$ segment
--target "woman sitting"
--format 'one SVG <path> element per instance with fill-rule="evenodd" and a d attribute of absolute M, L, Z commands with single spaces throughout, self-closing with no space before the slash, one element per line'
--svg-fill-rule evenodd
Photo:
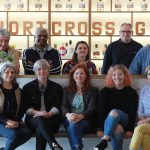
<path fill-rule="evenodd" d="M 150 96 L 150 84 L 147 84 L 147 85 L 142 88 L 140 95 L 139 105 L 138 112 L 139 120 L 137 124 L 138 126 L 135 128 L 133 136 L 131 140 L 130 146 L 130 150 L 138 150 L 141 144 L 142 148 L 142 150 L 149 150 L 150 148 L 150 100 L 149 102 Z M 146 75 L 149 83 L 150 83 L 150 67 L 149 65 L 146 69 Z"/>
<path fill-rule="evenodd" d="M 33 69 L 37 78 L 37 79 L 34 80 L 26 84 L 23 88 L 23 98 L 25 102 L 26 100 L 26 114 L 27 112 L 26 122 L 34 131 L 35 129 L 36 137 L 36 150 L 44 150 L 46 147 L 46 143 L 48 143 L 51 149 L 54 150 L 62 150 L 62 147 L 59 145 L 54 137 L 54 133 L 58 131 L 61 120 L 60 109 L 61 105 L 62 93 L 62 87 L 56 83 L 48 79 L 49 71 L 50 67 L 48 62 L 46 60 L 42 59 L 37 61 L 36 61 L 33 67 Z"/>
<path fill-rule="evenodd" d="M 80 41 L 76 44 L 74 53 L 71 60 L 67 61 L 64 65 L 62 70 L 62 74 L 68 74 L 73 67 L 77 64 L 80 63 L 78 64 L 82 63 L 86 64 L 87 67 L 90 74 L 98 74 L 98 72 L 97 72 L 95 64 L 89 60 L 89 48 L 88 44 L 84 41 Z"/>
<path fill-rule="evenodd" d="M 19 146 L 23 144 L 28 140 L 30 139 L 31 135 L 31 133 L 28 127 L 23 123 L 22 124 L 23 110 L 24 106 L 21 100 L 21 92 L 19 88 L 18 84 L 16 81 L 16 68 L 13 64 L 9 63 L 6 62 L 6 63 L 1 64 L 0 69 L 0 136 L 7 138 L 7 140 L 4 148 L 0 148 L 6 150 L 13 150 L 17 148 Z"/>
<path fill-rule="evenodd" d="M 64 92 L 62 108 L 62 112 L 64 117 L 64 121 L 65 127 L 67 131 L 68 136 L 71 147 L 72 150 L 81 150 L 83 146 L 82 139 L 82 135 L 92 130 L 93 128 L 93 122 L 95 111 L 98 93 L 98 89 L 91 86 L 90 80 L 90 76 L 87 68 L 85 64 L 76 64 L 71 70 L 69 76 L 69 84 L 67 88 L 65 88 Z"/>
<path fill-rule="evenodd" d="M 131 78 L 128 71 L 126 67 L 122 65 L 114 65 L 116 66 L 110 68 L 106 77 L 106 87 L 105 87 L 100 91 L 99 100 L 99 107 L 98 112 L 99 110 L 99 115 L 98 119 L 99 127 L 98 136 L 102 138 L 101 139 L 100 143 L 93 149 L 98 150 L 104 150 L 108 145 L 108 141 L 111 140 L 112 144 L 113 150 L 122 150 L 123 143 L 123 139 L 124 135 L 127 138 L 131 137 L 134 128 L 136 116 L 136 112 L 138 103 L 138 97 L 137 93 L 134 89 L 130 87 L 131 83 Z"/>

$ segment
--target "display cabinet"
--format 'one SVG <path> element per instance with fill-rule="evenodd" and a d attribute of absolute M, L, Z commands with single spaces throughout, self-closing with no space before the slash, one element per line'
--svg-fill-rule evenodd
<path fill-rule="evenodd" d="M 111 42 L 117 40 L 119 36 L 120 25 L 125 22 L 130 22 L 133 26 L 133 39 L 139 42 L 144 45 L 149 44 L 150 32 L 149 28 L 150 24 L 149 16 L 150 12 L 150 1 L 148 0 L 86 0 L 21 0 L 0 0 L 0 27 L 7 28 L 10 32 L 12 36 L 11 37 L 10 44 L 15 45 L 17 49 L 23 50 L 30 46 L 32 46 L 34 42 L 34 32 L 37 27 L 43 27 L 49 30 L 49 44 L 60 52 L 61 57 L 63 60 L 63 62 L 71 58 L 74 50 L 75 45 L 78 41 L 82 40 L 86 41 L 89 45 L 90 49 L 90 56 L 91 60 L 95 62 L 99 70 L 103 62 L 103 59 L 107 45 Z"/>

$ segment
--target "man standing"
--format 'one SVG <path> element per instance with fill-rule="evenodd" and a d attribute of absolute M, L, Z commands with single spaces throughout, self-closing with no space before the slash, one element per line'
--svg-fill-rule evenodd
<path fill-rule="evenodd" d="M 133 40 L 131 37 L 133 33 L 132 29 L 132 25 L 128 23 L 123 23 L 121 26 L 119 33 L 120 35 L 120 39 L 109 44 L 105 54 L 102 68 L 101 73 L 106 75 L 109 68 L 109 67 L 118 64 L 122 64 L 124 65 L 128 68 L 133 59 L 138 51 L 142 46 L 141 44 Z"/>
<path fill-rule="evenodd" d="M 25 49 L 23 53 L 23 57 L 22 62 L 23 60 L 24 73 L 27 74 L 34 74 L 33 70 L 33 66 L 36 61 L 40 59 L 44 59 L 47 60 L 50 65 L 50 74 L 60 74 L 61 70 L 61 66 L 62 62 L 59 54 L 57 50 L 49 46 L 47 42 L 48 40 L 48 31 L 46 29 L 42 28 L 37 28 L 35 34 L 34 38 L 35 44 L 31 47 L 27 49 Z"/>
<path fill-rule="evenodd" d="M 146 45 L 148 46 L 145 46 L 139 50 L 137 54 L 131 63 L 129 69 L 130 73 L 136 75 L 145 75 L 146 73 L 145 71 L 146 67 L 150 65 L 150 45 Z"/>
<path fill-rule="evenodd" d="M 19 61 L 21 54 L 21 52 L 17 50 L 10 46 L 9 45 L 10 38 L 10 34 L 6 29 L 0 28 L 0 52 L 5 52 L 6 56 L 9 56 L 10 57 L 12 62 L 16 67 L 17 74 L 19 74 L 19 70 L 20 66 Z"/>

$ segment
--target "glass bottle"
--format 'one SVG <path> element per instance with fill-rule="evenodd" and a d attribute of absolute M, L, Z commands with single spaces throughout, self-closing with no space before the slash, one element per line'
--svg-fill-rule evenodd
<path fill-rule="evenodd" d="M 24 4 L 23 0 L 18 0 L 17 5 L 17 10 L 23 10 L 24 8 Z"/>
<path fill-rule="evenodd" d="M 97 11 L 104 11 L 104 1 L 102 0 L 98 0 L 97 5 Z"/>
<path fill-rule="evenodd" d="M 103 59 L 107 48 L 107 44 L 104 44 L 104 46 L 101 51 L 102 51 L 102 57 Z"/>
<path fill-rule="evenodd" d="M 59 50 L 59 52 L 61 56 L 65 56 L 67 53 L 67 51 L 65 47 L 64 48 L 64 43 L 62 43 L 62 45 Z"/>
<path fill-rule="evenodd" d="M 85 4 L 84 0 L 81 0 L 79 4 L 79 11 L 85 11 Z"/>
<path fill-rule="evenodd" d="M 62 10 L 62 4 L 60 0 L 57 0 L 56 4 L 55 2 L 55 7 L 57 10 L 58 11 Z"/>
<path fill-rule="evenodd" d="M 66 9 L 67 11 L 71 11 L 72 9 L 72 4 L 71 0 L 68 0 L 66 4 Z"/>
<path fill-rule="evenodd" d="M 145 0 L 141 0 L 141 11 L 146 11 L 148 7 L 147 1 Z"/>
<path fill-rule="evenodd" d="M 133 11 L 134 7 L 133 1 L 131 0 L 129 0 L 127 3 L 127 10 L 129 11 Z"/>
<path fill-rule="evenodd" d="M 11 9 L 11 4 L 10 0 L 5 0 L 4 5 L 4 10 L 6 10 L 7 11 Z"/>
<path fill-rule="evenodd" d="M 100 59 L 100 50 L 98 48 L 98 44 L 95 44 L 95 48 L 93 52 L 93 59 Z"/>
<path fill-rule="evenodd" d="M 38 12 L 39 11 L 42 9 L 42 4 L 41 0 L 36 0 L 35 4 L 35 8 Z"/>
<path fill-rule="evenodd" d="M 74 51 L 74 48 L 72 44 L 72 40 L 69 40 L 69 44 L 67 48 L 67 54 L 68 56 L 72 56 Z"/>
<path fill-rule="evenodd" d="M 121 11 L 122 7 L 120 0 L 116 0 L 115 5 L 115 10 L 117 11 Z"/>

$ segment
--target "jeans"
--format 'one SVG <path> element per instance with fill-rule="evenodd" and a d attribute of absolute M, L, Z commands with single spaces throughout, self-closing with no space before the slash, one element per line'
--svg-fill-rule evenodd
<path fill-rule="evenodd" d="M 79 146 L 83 147 L 82 139 L 82 135 L 85 133 L 89 132 L 91 129 L 89 121 L 85 120 L 82 120 L 76 123 L 74 123 L 67 120 L 69 119 L 66 119 L 64 123 L 65 127 L 67 131 L 68 137 L 70 144 L 72 150 L 75 150 L 75 147 L 79 145 Z"/>
<path fill-rule="evenodd" d="M 135 128 L 134 133 L 131 140 L 130 147 L 131 150 L 138 150 L 141 144 L 142 148 L 142 150 L 148 150 L 150 147 L 150 124 L 141 124 L 143 125 L 139 125 Z"/>
<path fill-rule="evenodd" d="M 24 124 L 20 124 L 18 128 L 6 128 L 4 123 L 0 123 L 0 136 L 7 138 L 7 140 L 5 146 L 5 150 L 13 150 L 19 146 L 25 143 L 25 142 L 29 140 L 32 134 L 29 128 Z"/>
<path fill-rule="evenodd" d="M 113 109 L 112 111 L 111 109 L 111 113 L 113 111 L 117 113 L 119 115 L 113 116 L 109 114 L 106 119 L 104 125 L 104 135 L 110 136 L 111 138 L 112 146 L 114 150 L 122 150 L 123 142 L 124 132 L 115 132 L 117 125 L 120 124 L 124 127 L 126 127 L 128 123 L 128 115 L 125 113 L 119 110 L 115 109 Z"/>

